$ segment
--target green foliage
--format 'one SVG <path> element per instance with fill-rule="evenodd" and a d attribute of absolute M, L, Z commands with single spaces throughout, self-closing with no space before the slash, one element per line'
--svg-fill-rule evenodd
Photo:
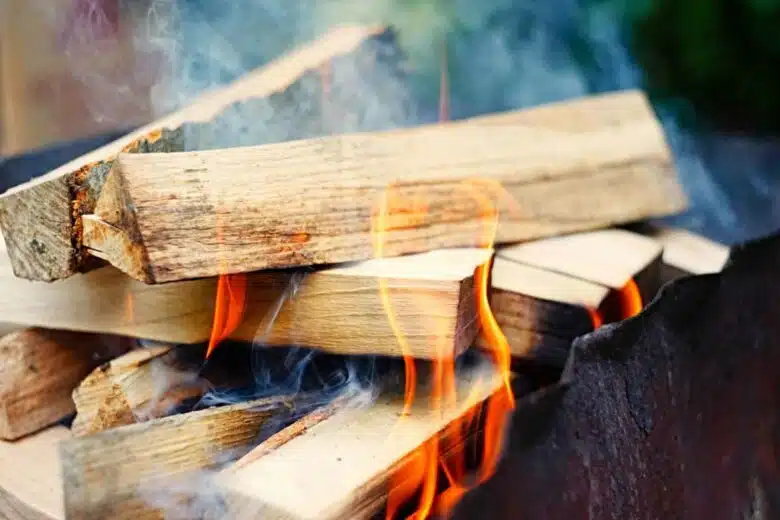
<path fill-rule="evenodd" d="M 776 134 L 780 131 L 780 20 L 780 0 L 650 0 L 641 8 L 623 10 L 631 35 L 631 47 L 645 73 L 648 89 L 659 98 L 684 100 L 696 111 L 696 122 L 719 129 Z"/>

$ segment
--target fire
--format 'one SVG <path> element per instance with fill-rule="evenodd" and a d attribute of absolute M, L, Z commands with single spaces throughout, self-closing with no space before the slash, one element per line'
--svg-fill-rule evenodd
<path fill-rule="evenodd" d="M 475 269 L 475 299 L 481 331 L 490 344 L 489 354 L 504 381 L 503 387 L 482 405 L 475 407 L 410 454 L 392 478 L 387 502 L 386 519 L 391 520 L 396 518 L 401 508 L 415 496 L 419 497 L 415 511 L 408 517 L 417 520 L 429 518 L 432 514 L 447 515 L 468 490 L 483 483 L 494 474 L 503 448 L 505 425 L 516 403 L 510 384 L 511 371 L 509 346 L 490 308 L 488 297 L 488 289 L 492 264 L 492 258 Z M 372 216 L 372 233 L 375 257 L 383 257 L 388 230 L 397 229 L 412 220 L 424 219 L 428 206 L 422 201 L 402 197 L 395 186 L 389 186 L 380 199 L 377 209 Z M 468 192 L 481 206 L 481 221 L 486 223 L 485 231 L 479 239 L 480 247 L 492 251 L 498 223 L 498 205 L 495 199 L 505 194 L 499 184 L 477 179 L 464 181 L 460 187 Z M 455 362 L 453 353 L 440 348 L 432 364 L 430 402 L 435 412 L 457 405 Z M 402 421 L 409 414 L 417 393 L 417 377 L 415 365 L 407 340 L 398 326 L 386 281 L 380 279 L 379 292 L 391 328 L 397 339 L 405 361 L 406 381 Z M 468 479 L 464 450 L 468 435 L 476 421 L 484 418 L 482 455 L 476 477 Z M 448 101 L 446 77 L 446 62 L 443 58 L 440 100 L 440 118 L 444 121 L 448 116 Z"/>
<path fill-rule="evenodd" d="M 245 307 L 247 283 L 247 278 L 245 274 L 233 274 L 231 275 L 220 275 L 218 279 L 214 317 L 211 333 L 206 354 L 207 360 L 218 345 L 232 334 L 242 321 Z"/>
<path fill-rule="evenodd" d="M 623 318 L 628 318 L 639 314 L 643 308 L 643 304 L 640 292 L 636 283 L 632 278 L 619 290 L 621 310 L 621 314 Z"/>

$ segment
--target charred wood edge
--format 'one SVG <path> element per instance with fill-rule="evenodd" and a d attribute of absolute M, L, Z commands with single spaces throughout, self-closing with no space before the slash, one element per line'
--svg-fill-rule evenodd
<path fill-rule="evenodd" d="M 93 213 L 98 198 L 117 157 L 113 157 L 86 165 L 65 178 L 71 201 L 71 256 L 68 268 L 69 272 L 87 272 L 93 269 L 107 265 L 108 262 L 90 255 L 88 249 L 83 244 L 83 225 L 81 217 Z M 280 91 L 274 92 L 269 95 L 237 101 L 227 106 L 208 122 L 187 122 L 176 128 L 163 127 L 137 139 L 122 149 L 121 153 L 166 153 L 184 151 L 187 133 L 208 131 L 209 127 L 218 122 L 227 113 L 251 102 L 265 102 L 273 105 L 277 103 L 284 104 L 284 98 L 301 85 L 314 70 L 308 70 L 300 77 Z M 402 65 L 406 57 L 397 44 L 397 31 L 392 28 L 386 28 L 380 33 L 369 38 L 360 44 L 351 54 L 334 56 L 333 60 L 359 60 L 361 55 L 368 53 L 383 64 L 392 67 L 394 74 L 403 79 L 407 76 L 403 71 Z M 291 139 L 301 138 L 304 136 L 287 136 Z M 386 49 L 394 49 L 392 54 Z"/>

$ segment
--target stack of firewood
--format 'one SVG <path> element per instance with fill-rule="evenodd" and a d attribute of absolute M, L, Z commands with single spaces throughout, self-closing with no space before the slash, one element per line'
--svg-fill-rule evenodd
<path fill-rule="evenodd" d="M 365 71 L 380 59 L 375 43 L 389 41 L 383 28 L 344 28 L 198 100 L 186 108 L 0 197 L 0 223 L 7 248 L 0 259 L 0 306 L 6 330 L 0 348 L 0 518 L 160 518 L 169 507 L 187 507 L 188 493 L 204 485 L 186 481 L 208 470 L 208 491 L 219 496 L 221 512 L 238 517 L 309 519 L 367 517 L 381 507 L 392 473 L 410 453 L 500 388 L 502 379 L 485 359 L 457 373 L 463 402 L 441 414 L 421 404 L 409 412 L 398 392 L 383 393 L 360 406 L 350 406 L 357 396 L 345 394 L 312 409 L 305 391 L 206 407 L 201 400 L 218 383 L 229 386 L 242 377 L 225 367 L 211 379 L 198 364 L 219 323 L 241 318 L 223 331 L 231 340 L 281 349 L 293 345 L 341 356 L 413 357 L 421 362 L 487 348 L 479 326 L 475 271 L 488 261 L 492 268 L 488 301 L 517 364 L 562 368 L 572 340 L 604 323 L 627 317 L 627 307 L 649 301 L 669 277 L 720 270 L 727 248 L 679 230 L 616 227 L 678 213 L 687 206 L 661 128 L 641 92 L 622 92 L 478 118 L 405 129 L 323 135 L 354 130 L 363 110 L 338 78 L 338 70 Z M 221 117 L 254 105 L 272 106 L 274 115 L 298 106 L 314 80 L 319 100 L 295 133 L 259 131 L 263 146 L 220 148 Z M 240 310 L 226 308 L 241 299 Z"/>

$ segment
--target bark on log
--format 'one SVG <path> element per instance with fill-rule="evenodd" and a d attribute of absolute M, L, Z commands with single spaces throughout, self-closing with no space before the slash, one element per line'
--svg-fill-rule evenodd
<path fill-rule="evenodd" d="M 677 213 L 685 207 L 685 198 L 677 181 L 662 129 L 640 93 L 631 102 L 646 105 L 645 114 L 627 122 L 616 132 L 611 120 L 589 132 L 538 132 L 519 121 L 522 116 L 506 113 L 507 123 L 497 123 L 494 115 L 489 132 L 477 119 L 471 124 L 460 122 L 379 133 L 362 133 L 254 147 L 168 154 L 121 154 L 109 173 L 93 214 L 83 216 L 84 242 L 93 255 L 103 258 L 133 277 L 151 284 L 253 270 L 364 260 L 375 255 L 375 224 L 384 229 L 384 256 L 395 256 L 440 248 L 474 246 L 485 240 L 485 199 L 492 200 L 501 216 L 495 243 L 515 242 Z M 555 105 L 560 119 L 568 120 L 575 100 Z M 372 218 L 377 212 L 386 218 Z"/>

